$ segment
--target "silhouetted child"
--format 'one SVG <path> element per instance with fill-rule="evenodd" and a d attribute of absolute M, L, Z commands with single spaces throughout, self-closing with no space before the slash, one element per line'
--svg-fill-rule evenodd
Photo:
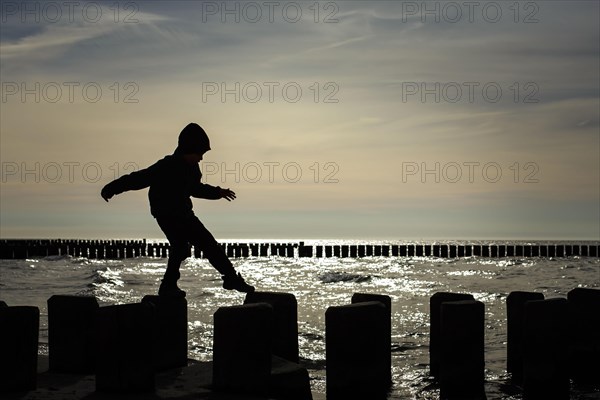
<path fill-rule="evenodd" d="M 137 190 L 149 187 L 149 197 L 151 212 L 170 243 L 170 252 L 166 271 L 159 289 L 159 295 L 174 296 L 185 296 L 185 292 L 176 285 L 180 275 L 180 264 L 187 257 L 189 244 L 202 250 L 205 258 L 221 273 L 225 289 L 243 292 L 254 292 L 254 287 L 247 284 L 235 269 L 223 250 L 212 235 L 194 214 L 190 197 L 210 199 L 226 198 L 229 202 L 237 197 L 233 191 L 201 183 L 201 172 L 198 165 L 206 152 L 210 150 L 210 143 L 207 134 L 198 124 L 190 123 L 180 133 L 177 147 L 174 153 L 165 157 L 148 168 L 123 176 L 107 184 L 101 191 L 101 196 L 107 201 L 115 195 L 130 190 Z"/>

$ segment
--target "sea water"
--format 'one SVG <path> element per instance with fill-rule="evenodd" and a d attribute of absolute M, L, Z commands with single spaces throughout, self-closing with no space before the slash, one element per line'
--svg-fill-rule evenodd
<path fill-rule="evenodd" d="M 542 292 L 546 298 L 563 297 L 575 287 L 600 288 L 600 259 L 584 257 L 553 258 L 533 257 L 486 258 L 478 257 L 457 258 L 413 257 L 313 258 L 289 258 L 273 256 L 232 259 L 235 267 L 257 290 L 289 292 L 297 297 L 300 356 L 302 364 L 309 369 L 313 391 L 325 394 L 325 312 L 328 307 L 349 304 L 353 292 L 363 292 L 389 295 L 392 299 L 392 339 L 393 387 L 390 399 L 439 399 L 439 388 L 429 376 L 428 362 L 429 324 L 429 297 L 441 291 L 470 293 L 485 304 L 485 334 L 486 390 L 489 399 L 522 399 L 521 393 L 510 385 L 506 369 L 506 297 L 513 290 Z M 156 294 L 166 266 L 166 259 L 145 257 L 116 260 L 94 260 L 64 256 L 52 256 L 25 260 L 0 260 L 0 299 L 11 305 L 31 305 L 40 307 L 40 353 L 47 353 L 47 299 L 56 294 L 95 295 L 101 306 L 138 302 L 147 294 Z M 220 276 L 207 260 L 188 258 L 182 265 L 180 287 L 187 292 L 189 357 L 204 361 L 212 360 L 213 314 L 219 307 L 242 304 L 245 295 L 222 289 Z M 574 387 L 572 399 L 600 399 L 600 388 Z M 360 242 L 328 242 L 307 242 L 307 244 L 360 244 Z"/>

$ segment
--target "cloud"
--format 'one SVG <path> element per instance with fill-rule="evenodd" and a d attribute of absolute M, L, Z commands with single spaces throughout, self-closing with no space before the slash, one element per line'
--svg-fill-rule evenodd
<path fill-rule="evenodd" d="M 41 67 L 44 63 L 64 56 L 72 48 L 82 43 L 125 31 L 130 31 L 144 25 L 152 25 L 169 20 L 167 18 L 159 15 L 141 12 L 136 14 L 135 22 L 129 23 L 120 20 L 116 22 L 112 16 L 112 11 L 106 6 L 101 6 L 95 3 L 97 8 L 104 10 L 99 13 L 104 16 L 93 22 L 84 18 L 85 14 L 75 12 L 70 19 L 67 14 L 55 22 L 40 22 L 32 25 L 26 21 L 19 20 L 19 15 L 7 17 L 7 23 L 2 27 L 3 38 L 0 44 L 0 52 L 2 56 L 2 66 L 8 74 L 19 71 L 23 67 L 30 71 L 36 66 Z"/>

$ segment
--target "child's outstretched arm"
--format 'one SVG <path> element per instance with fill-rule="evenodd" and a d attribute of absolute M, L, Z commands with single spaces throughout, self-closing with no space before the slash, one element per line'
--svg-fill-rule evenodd
<path fill-rule="evenodd" d="M 119 178 L 105 185 L 101 191 L 101 196 L 106 202 L 115 195 L 131 190 L 138 190 L 150 186 L 152 179 L 156 164 L 148 168 L 130 173 Z"/>

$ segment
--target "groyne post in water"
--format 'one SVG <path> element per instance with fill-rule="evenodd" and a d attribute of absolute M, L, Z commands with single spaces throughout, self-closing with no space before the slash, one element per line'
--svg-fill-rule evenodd
<path fill-rule="evenodd" d="M 364 293 L 354 293 L 351 299 L 351 303 L 353 304 L 376 301 L 381 302 L 385 306 L 386 314 L 386 322 L 385 339 L 386 345 L 390 350 L 386 357 L 387 364 L 385 368 L 390 386 L 392 382 L 392 372 L 391 347 L 392 325 L 391 319 L 392 317 L 392 304 L 391 297 L 387 295 Z"/>
<path fill-rule="evenodd" d="M 93 372 L 95 367 L 94 351 L 94 326 L 96 314 L 99 307 L 96 297 L 86 296 L 54 295 L 47 300 L 48 310 L 49 365 L 50 371 L 77 373 L 84 374 Z"/>
<path fill-rule="evenodd" d="M 445 399 L 485 399 L 484 381 L 485 377 L 484 342 L 484 303 L 473 300 L 441 302 L 441 328 L 439 376 L 440 388 L 440 398 Z"/>
<path fill-rule="evenodd" d="M 570 387 L 567 365 L 568 351 L 567 318 L 567 300 L 563 298 L 554 298 L 552 299 L 528 301 L 525 305 L 525 320 L 523 362 L 523 380 L 524 398 L 539 400 L 546 399 L 561 400 L 568 400 Z"/>
<path fill-rule="evenodd" d="M 297 302 L 295 296 L 289 293 L 267 292 L 255 292 L 246 294 L 244 304 L 265 303 L 270 304 L 273 310 L 272 354 L 295 363 L 299 362 L 298 330 L 297 317 Z"/>
<path fill-rule="evenodd" d="M 506 301 L 507 323 L 507 370 L 511 375 L 511 379 L 514 384 L 521 385 L 523 378 L 523 358 L 524 344 L 523 344 L 525 316 L 525 304 L 529 301 L 544 299 L 544 294 L 537 292 L 513 291 L 508 296 Z"/>
<path fill-rule="evenodd" d="M 143 303 L 116 305 L 99 308 L 96 314 L 95 342 L 96 374 L 96 390 L 111 392 L 146 392 L 155 390 L 155 379 L 153 363 L 153 337 L 151 333 L 154 323 L 155 310 L 153 305 L 147 302 Z"/>
<path fill-rule="evenodd" d="M 37 372 L 39 325 L 39 308 L 30 306 L 1 306 L 0 311 L 0 393 L 35 390 L 37 386 Z"/>
<path fill-rule="evenodd" d="M 326 312 L 326 386 L 328 400 L 344 399 L 385 399 L 389 388 L 389 372 L 385 370 L 389 367 L 390 346 L 387 337 L 388 313 L 382 302 L 364 302 L 341 306 L 329 307 Z"/>
<path fill-rule="evenodd" d="M 438 292 L 430 297 L 430 343 L 429 347 L 430 363 L 430 374 L 435 377 L 439 377 L 439 370 L 441 346 L 441 306 L 443 302 L 470 300 L 474 300 L 472 294 L 442 292 Z"/>
<path fill-rule="evenodd" d="M 188 336 L 187 313 L 187 303 L 186 298 L 151 295 L 147 295 L 142 299 L 142 303 L 149 303 L 153 305 L 155 310 L 154 326 L 152 331 L 154 339 L 154 364 L 155 370 L 163 370 L 171 368 L 183 367 L 187 365 L 187 344 Z"/>
<path fill-rule="evenodd" d="M 575 288 L 568 293 L 567 297 L 569 305 L 569 339 L 570 347 L 569 368 L 571 378 L 578 384 L 600 385 L 600 290 L 588 288 Z"/>
<path fill-rule="evenodd" d="M 213 386 L 219 390 L 266 396 L 268 394 L 271 369 L 271 354 L 273 323 L 273 309 L 268 303 L 255 303 L 238 306 L 221 307 L 214 314 L 213 363 Z"/>

